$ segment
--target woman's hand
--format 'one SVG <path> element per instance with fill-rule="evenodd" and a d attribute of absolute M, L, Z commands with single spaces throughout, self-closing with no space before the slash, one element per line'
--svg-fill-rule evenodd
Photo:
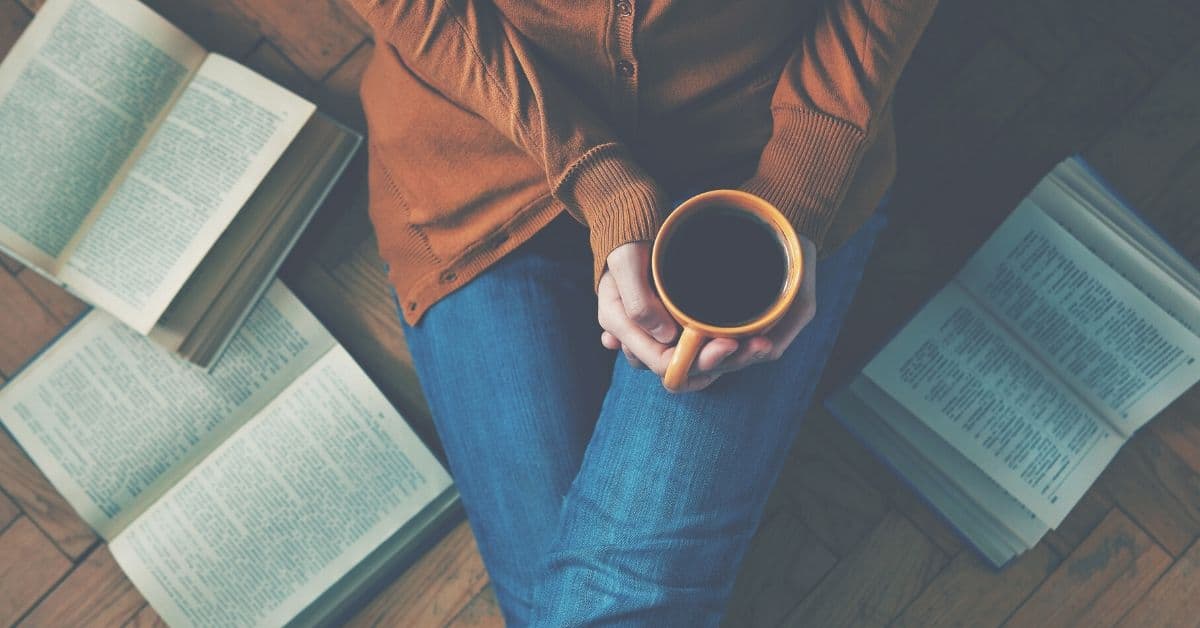
<path fill-rule="evenodd" d="M 679 327 L 666 310 L 650 282 L 650 268 L 651 242 L 639 241 L 624 244 L 613 250 L 607 258 L 607 267 L 598 284 L 598 320 L 603 330 L 601 341 L 607 349 L 621 349 L 631 364 L 637 368 L 648 368 L 662 377 L 669 359 L 670 346 L 678 337 Z"/>
<path fill-rule="evenodd" d="M 633 367 L 648 368 L 662 378 L 670 360 L 679 329 L 662 304 L 650 281 L 651 242 L 633 242 L 618 247 L 607 258 L 608 266 L 598 285 L 598 320 L 604 331 L 601 337 L 602 344 L 611 350 L 621 349 Z M 700 390 L 712 384 L 720 375 L 760 363 L 778 359 L 799 333 L 812 319 L 816 310 L 815 287 L 816 248 L 807 238 L 800 236 L 805 263 L 800 291 L 794 304 L 778 323 L 764 334 L 738 340 L 719 338 L 706 341 L 681 392 Z"/>

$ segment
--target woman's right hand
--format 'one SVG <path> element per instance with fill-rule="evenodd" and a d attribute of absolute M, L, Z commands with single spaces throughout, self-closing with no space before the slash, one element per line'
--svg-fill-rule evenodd
<path fill-rule="evenodd" d="M 601 336 L 602 345 L 611 350 L 620 349 L 633 367 L 648 369 L 662 377 L 673 353 L 673 346 L 679 335 L 679 326 L 666 310 L 651 283 L 650 263 L 652 244 L 646 240 L 624 244 L 614 249 L 607 258 L 607 266 L 598 284 L 598 320 L 604 331 Z M 706 343 L 694 365 L 692 374 L 680 392 L 699 390 L 711 384 L 720 375 L 711 373 L 727 357 L 738 350 L 738 341 L 730 339 L 713 339 Z"/>

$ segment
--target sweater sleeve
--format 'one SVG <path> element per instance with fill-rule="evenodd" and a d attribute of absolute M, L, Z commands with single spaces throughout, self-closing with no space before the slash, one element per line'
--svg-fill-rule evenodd
<path fill-rule="evenodd" d="M 800 45 L 786 65 L 771 101 L 773 128 L 754 175 L 741 187 L 770 201 L 786 215 L 799 233 L 811 239 L 820 251 L 823 241 L 900 75 L 935 8 L 936 0 L 828 0 Z"/>
<path fill-rule="evenodd" d="M 653 239 L 667 201 L 657 183 L 636 163 L 626 146 L 539 58 L 520 32 L 488 2 L 476 0 L 349 0 L 376 33 L 377 45 L 387 44 L 416 75 L 455 102 L 485 119 L 543 166 L 552 193 L 588 226 L 598 275 L 610 251 L 625 242 Z"/>

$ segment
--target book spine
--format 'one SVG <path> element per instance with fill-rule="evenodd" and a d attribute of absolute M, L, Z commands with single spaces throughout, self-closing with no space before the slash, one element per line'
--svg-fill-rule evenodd
<path fill-rule="evenodd" d="M 354 139 L 348 148 L 340 163 L 315 199 L 307 215 L 298 227 L 283 252 L 269 268 L 262 283 L 255 296 L 248 300 L 247 305 L 237 318 L 217 348 L 208 356 L 202 356 L 194 362 L 206 370 L 211 371 L 257 303 L 265 294 L 283 263 L 312 220 L 359 150 L 363 139 L 360 134 L 331 119 L 327 118 Z M 323 115 L 318 112 L 313 115 Z"/>
<path fill-rule="evenodd" d="M 1109 195 L 1128 211 L 1130 215 L 1150 233 L 1160 240 L 1176 255 L 1183 260 L 1187 258 L 1150 222 L 1146 219 L 1144 215 L 1120 193 L 1116 189 L 1112 184 L 1081 155 L 1077 153 L 1069 158 L 1078 165 L 1090 176 L 1094 178 Z"/>

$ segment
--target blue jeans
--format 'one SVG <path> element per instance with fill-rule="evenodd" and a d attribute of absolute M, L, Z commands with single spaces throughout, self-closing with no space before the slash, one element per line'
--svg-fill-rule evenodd
<path fill-rule="evenodd" d="M 742 558 L 793 441 L 885 216 L 879 211 L 849 241 L 817 265 L 817 314 L 779 360 L 725 375 L 702 392 L 670 395 L 652 372 L 631 368 L 624 358 L 601 347 L 588 250 L 565 251 L 534 244 L 520 247 L 480 276 L 433 306 L 418 325 L 404 329 L 437 429 L 504 616 L 509 626 L 716 626 L 720 620 Z"/>

